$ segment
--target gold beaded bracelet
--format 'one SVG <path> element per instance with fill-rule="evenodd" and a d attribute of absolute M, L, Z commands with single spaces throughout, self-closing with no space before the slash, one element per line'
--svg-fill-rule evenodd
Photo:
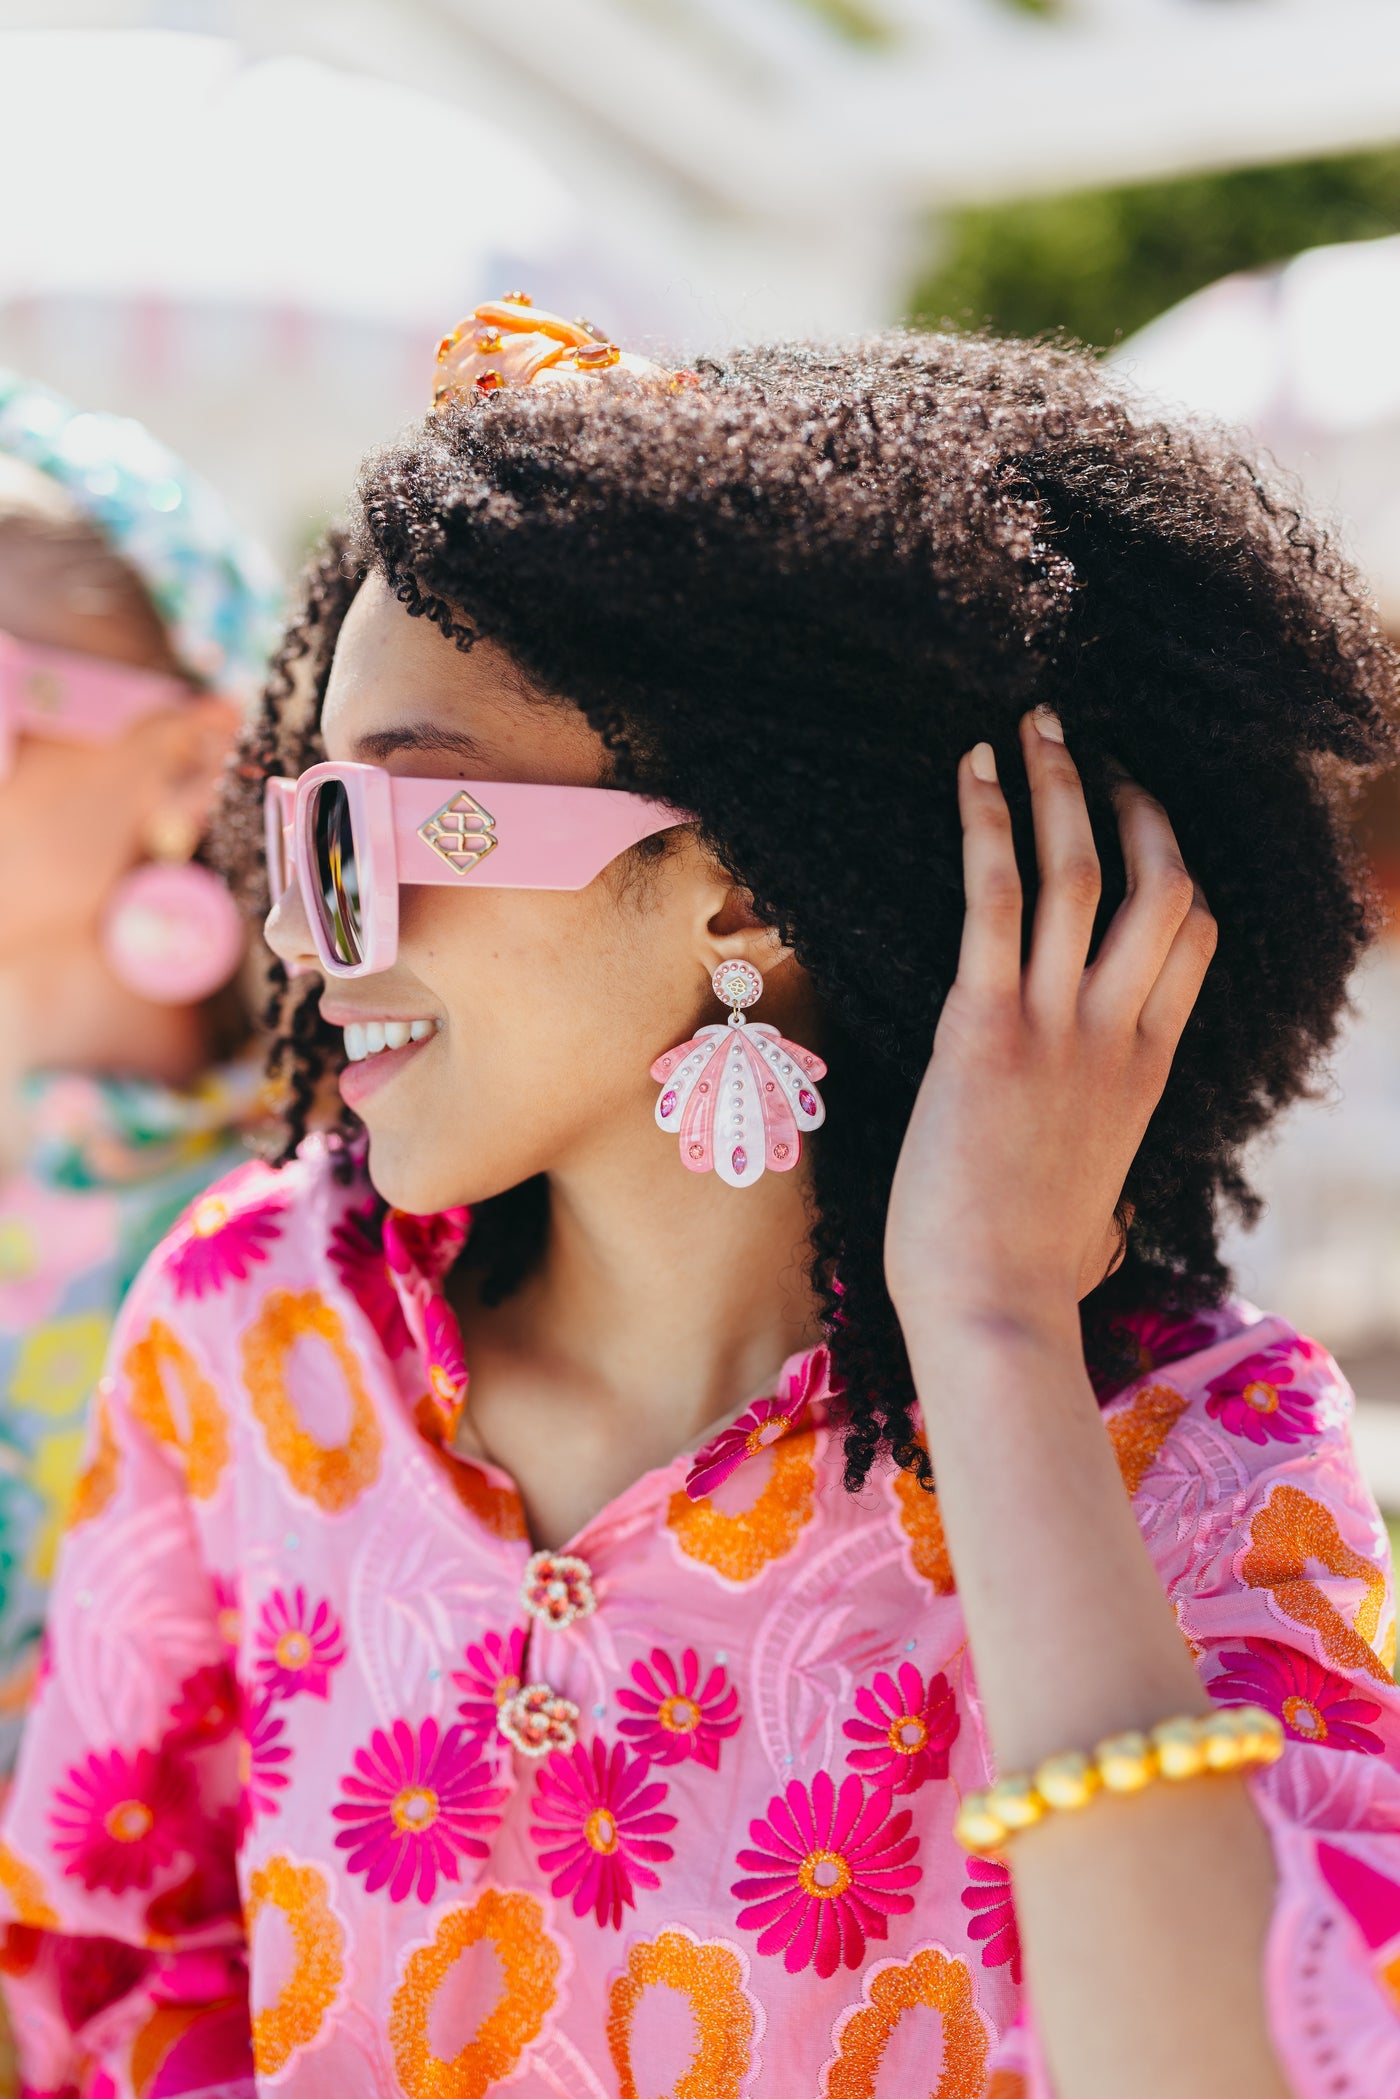
<path fill-rule="evenodd" d="M 1045 1758 L 1032 1773 L 1013 1774 L 963 1798 L 955 1823 L 955 1835 L 964 1848 L 975 1854 L 994 1855 L 1013 1832 L 1033 1825 L 1051 1811 L 1072 1811 L 1084 1807 L 1100 1789 L 1122 1794 L 1138 1792 L 1159 1778 L 1177 1782 L 1208 1772 L 1228 1772 L 1275 1762 L 1284 1750 L 1284 1731 L 1277 1717 L 1260 1706 L 1222 1708 L 1205 1717 L 1185 1716 L 1165 1720 L 1147 1733 L 1129 1732 L 1103 1739 L 1089 1756 L 1075 1750 Z"/>

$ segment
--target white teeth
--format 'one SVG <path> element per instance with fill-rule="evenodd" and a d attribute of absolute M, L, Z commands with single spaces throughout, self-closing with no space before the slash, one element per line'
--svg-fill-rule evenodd
<path fill-rule="evenodd" d="M 343 1031 L 346 1058 L 350 1063 L 358 1062 L 387 1048 L 397 1049 L 426 1040 L 438 1031 L 440 1022 L 430 1019 L 374 1021 L 345 1024 Z"/>

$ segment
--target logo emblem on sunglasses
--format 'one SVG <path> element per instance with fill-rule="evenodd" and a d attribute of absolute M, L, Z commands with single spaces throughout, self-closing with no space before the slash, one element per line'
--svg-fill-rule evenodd
<path fill-rule="evenodd" d="M 419 826 L 417 835 L 459 874 L 469 874 L 499 842 L 495 832 L 495 819 L 464 788 Z"/>

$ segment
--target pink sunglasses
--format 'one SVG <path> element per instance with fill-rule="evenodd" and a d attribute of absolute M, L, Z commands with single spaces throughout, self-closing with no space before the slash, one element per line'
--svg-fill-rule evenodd
<path fill-rule="evenodd" d="M 399 884 L 573 890 L 585 888 L 616 857 L 642 839 L 693 819 L 664 803 L 623 791 L 602 788 L 400 777 L 374 765 L 325 762 L 309 769 L 296 780 L 268 778 L 265 796 L 265 835 L 270 894 L 279 899 L 295 874 L 322 969 L 335 978 L 361 977 L 390 968 L 397 954 Z"/>
<path fill-rule="evenodd" d="M 181 679 L 125 666 L 84 654 L 23 642 L 0 630 L 0 779 L 7 775 L 13 764 L 16 739 L 24 733 L 94 745 L 117 740 L 135 721 L 188 699 L 191 688 Z"/>

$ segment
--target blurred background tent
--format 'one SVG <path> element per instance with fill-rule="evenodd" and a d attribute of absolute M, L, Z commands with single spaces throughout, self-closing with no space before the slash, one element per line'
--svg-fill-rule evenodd
<path fill-rule="evenodd" d="M 1341 523 L 1400 633 L 1400 9 L 1392 0 L 527 0 L 0 0 L 0 356 L 90 404 L 140 415 L 205 471 L 290 561 L 339 503 L 361 451 L 421 409 L 436 336 L 478 297 L 510 287 L 680 353 L 764 334 L 851 331 L 903 318 L 1031 332 L 1063 329 L 1115 356 L 1151 396 L 1247 424 Z M 1262 1164 L 1273 1207 L 1239 1261 L 1249 1286 L 1338 1345 L 1364 1396 L 1363 1441 L 1387 1501 L 1400 1510 L 1400 948 L 1373 964 L 1331 1097 L 1299 1114 Z M 1383 878 L 1400 892 L 1400 797 L 1387 781 L 1362 814 Z"/>

